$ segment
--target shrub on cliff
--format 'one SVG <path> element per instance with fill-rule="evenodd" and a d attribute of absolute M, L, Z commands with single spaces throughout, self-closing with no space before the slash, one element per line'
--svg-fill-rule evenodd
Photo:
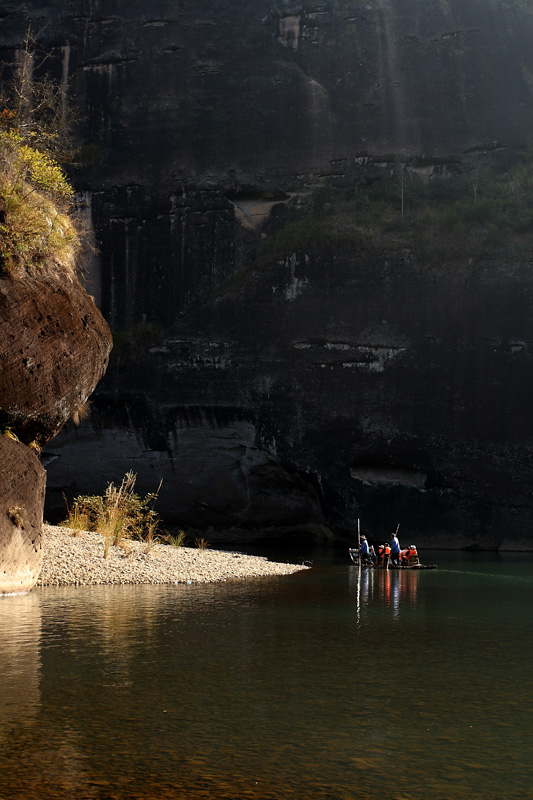
<path fill-rule="evenodd" d="M 56 159 L 67 154 L 70 137 L 70 111 L 65 102 L 62 89 L 46 76 L 37 78 L 36 72 L 49 57 L 46 53 L 38 59 L 36 44 L 28 29 L 18 61 L 12 67 L 12 78 L 2 89 L 0 100 L 0 270 L 11 272 L 18 267 L 40 268 L 57 264 L 64 271 L 72 273 L 80 244 L 78 232 L 69 214 L 74 196 L 74 191 Z"/>
<path fill-rule="evenodd" d="M 4 79 L 0 87 L 0 127 L 5 130 L 11 130 L 22 136 L 26 144 L 39 151 L 51 155 L 55 160 L 63 163 L 71 159 L 73 152 L 73 131 L 79 119 L 79 115 L 74 105 L 67 101 L 66 85 L 63 79 L 60 84 L 52 78 L 48 69 L 53 67 L 54 58 L 50 52 L 41 50 L 38 42 L 32 33 L 30 24 L 18 50 L 16 60 L 10 64 L 4 64 L 2 74 Z"/>
<path fill-rule="evenodd" d="M 53 262 L 68 272 L 74 272 L 75 259 L 80 243 L 78 234 L 69 214 L 74 193 L 72 188 L 59 166 L 50 155 L 30 147 L 19 134 L 13 131 L 0 131 L 0 248 L 1 268 L 8 273 L 21 266 L 39 268 Z"/>
<path fill-rule="evenodd" d="M 406 248 L 429 263 L 452 262 L 456 264 L 486 257 L 505 257 L 530 251 L 533 244 L 533 142 L 530 142 L 523 162 L 503 171 L 478 163 L 463 165 L 463 172 L 424 180 L 402 163 L 393 162 L 392 168 L 373 175 L 367 180 L 360 179 L 350 187 L 336 188 L 326 185 L 317 188 L 295 213 L 296 218 L 265 240 L 257 250 L 256 265 L 262 266 L 295 252 L 314 253 L 348 253 L 359 249 L 376 250 L 397 250 Z"/>
<path fill-rule="evenodd" d="M 259 265 L 267 264 L 296 252 L 333 253 L 340 253 L 353 251 L 361 247 L 363 239 L 358 231 L 335 226 L 331 224 L 331 219 L 313 215 L 313 216 L 289 223 L 277 233 L 265 241 L 258 250 L 256 260 Z"/>

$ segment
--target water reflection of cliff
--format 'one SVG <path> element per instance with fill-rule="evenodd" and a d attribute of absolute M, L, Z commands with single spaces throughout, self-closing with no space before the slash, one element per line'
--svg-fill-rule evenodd
<path fill-rule="evenodd" d="M 14 799 L 32 797 L 52 797 L 63 791 L 72 796 L 83 782 L 82 776 L 86 770 L 83 746 L 79 734 L 69 723 L 69 718 L 57 696 L 69 682 L 68 670 L 55 669 L 50 676 L 49 653 L 64 653 L 61 631 L 65 624 L 60 605 L 43 598 L 42 592 L 34 591 L 24 595 L 3 597 L 0 601 L 0 616 L 3 636 L 0 646 L 0 734 L 1 762 L 0 795 Z M 51 679 L 57 686 L 53 697 L 47 697 L 47 687 Z"/>
<path fill-rule="evenodd" d="M 10 738 L 15 728 L 31 725 L 38 711 L 40 702 L 40 673 L 41 669 L 40 648 L 42 621 L 40 597 L 36 592 L 22 595 L 0 598 L 0 616 L 2 632 L 2 641 L 0 647 L 1 696 L 0 701 L 0 741 L 2 745 Z"/>

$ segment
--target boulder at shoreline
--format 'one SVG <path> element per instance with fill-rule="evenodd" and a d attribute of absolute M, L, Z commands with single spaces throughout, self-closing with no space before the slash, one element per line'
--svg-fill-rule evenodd
<path fill-rule="evenodd" d="M 35 454 L 26 446 L 6 436 L 0 435 L 0 548 L 0 594 L 27 592 L 36 582 L 42 564 L 42 518 L 46 478 L 46 473 Z"/>

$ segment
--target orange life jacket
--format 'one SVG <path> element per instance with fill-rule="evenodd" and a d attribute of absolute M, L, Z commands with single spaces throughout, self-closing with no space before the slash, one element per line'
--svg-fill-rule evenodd
<path fill-rule="evenodd" d="M 391 550 L 390 546 L 385 546 L 384 549 L 386 555 L 390 555 L 391 551 Z"/>

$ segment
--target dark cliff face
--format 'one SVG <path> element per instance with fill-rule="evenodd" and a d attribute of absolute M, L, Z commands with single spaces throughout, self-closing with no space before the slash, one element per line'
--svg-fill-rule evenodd
<path fill-rule="evenodd" d="M 88 111 L 87 137 L 102 148 L 107 185 L 122 185 L 128 182 L 175 188 L 181 178 L 197 183 L 220 182 L 224 178 L 273 186 L 297 180 L 299 173 L 321 170 L 349 168 L 349 160 L 362 153 L 404 152 L 442 157 L 494 141 L 510 144 L 522 143 L 530 131 L 533 61 L 530 46 L 533 19 L 527 3 L 492 0 L 448 0 L 438 3 L 409 0 L 343 0 L 327 3 L 276 1 L 268 7 L 257 0 L 178 2 L 171 0 L 75 0 L 68 4 L 52 0 L 2 0 L 0 44 L 7 50 L 21 41 L 29 20 L 45 46 L 61 56 L 66 71 L 73 78 L 72 89 Z"/>
<path fill-rule="evenodd" d="M 235 226 L 235 204 L 239 216 L 253 226 L 255 211 L 246 204 L 250 197 L 269 202 L 325 177 L 352 175 L 362 157 L 393 153 L 445 160 L 475 148 L 521 146 L 533 129 L 533 14 L 526 3 L 500 0 L 449 0 L 439 3 L 410 0 L 343 0 L 331 3 L 277 1 L 268 7 L 256 0 L 219 2 L 75 0 L 67 5 L 57 0 L 1 0 L 0 50 L 10 61 L 29 24 L 55 58 L 54 70 L 84 114 L 85 162 L 73 173 L 77 187 L 85 190 L 101 249 L 101 305 L 108 319 L 121 327 L 145 316 L 170 324 L 179 312 L 205 300 L 216 285 L 239 266 L 239 225 Z"/>
<path fill-rule="evenodd" d="M 95 402 L 92 424 L 65 431 L 54 442 L 48 478 L 51 489 L 93 490 L 133 467 L 141 488 L 154 489 L 164 473 L 163 509 L 174 522 L 247 530 L 264 525 L 286 532 L 291 526 L 327 538 L 318 503 L 337 530 L 347 531 L 359 515 L 379 532 L 400 521 L 436 544 L 528 546 L 530 352 L 529 267 L 485 263 L 468 271 L 426 266 L 403 254 L 320 259 L 311 253 L 298 255 L 249 282 L 243 291 L 213 300 L 214 289 L 243 266 L 271 210 L 274 214 L 288 198 L 327 177 L 340 183 L 356 173 L 365 157 L 411 156 L 430 170 L 478 150 L 503 155 L 522 145 L 533 130 L 533 16 L 526 3 L 491 0 L 377 0 L 295 4 L 281 0 L 268 7 L 258 2 L 85 1 L 0 0 L 0 48 L 9 61 L 29 22 L 56 58 L 56 72 L 86 115 L 84 161 L 72 171 L 92 220 L 100 250 L 87 280 L 108 320 L 118 329 L 153 322 L 165 331 L 145 355 L 110 375 Z"/>
<path fill-rule="evenodd" d="M 532 392 L 533 282 L 529 263 L 510 268 L 492 262 L 446 272 L 399 253 L 380 256 L 291 258 L 249 279 L 245 287 L 191 313 L 131 371 L 117 378 L 123 396 L 120 407 L 104 393 L 97 399 L 92 430 L 66 431 L 49 472 L 52 487 L 66 486 L 75 475 L 72 461 L 81 458 L 87 466 L 138 470 L 147 489 L 163 469 L 166 486 L 161 499 L 168 518 L 192 524 L 251 527 L 264 521 L 280 530 L 294 523 L 301 534 L 316 512 L 310 490 L 298 496 L 277 463 L 287 465 L 315 491 L 337 533 L 348 537 L 360 516 L 373 535 L 381 535 L 399 522 L 424 546 L 530 548 L 532 426 L 530 412 Z M 307 528 L 307 534 L 324 539 L 326 531 Z M 142 384 L 146 388 L 141 398 L 132 392 Z"/>

